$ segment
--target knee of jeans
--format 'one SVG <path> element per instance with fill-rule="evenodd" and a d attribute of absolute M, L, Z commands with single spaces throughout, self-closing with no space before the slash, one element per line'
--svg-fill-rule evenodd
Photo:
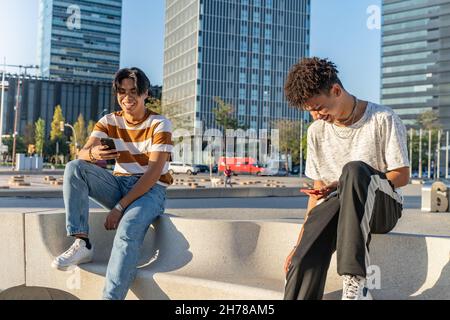
<path fill-rule="evenodd" d="M 84 165 L 84 160 L 76 159 L 77 160 L 73 160 L 67 163 L 65 169 L 65 174 L 68 175 L 66 174 L 72 175 Z"/>
<path fill-rule="evenodd" d="M 341 177 L 353 177 L 357 178 L 369 172 L 366 170 L 368 165 L 365 162 L 361 161 L 351 161 L 344 165 L 343 170 L 342 168 L 342 173 Z"/>
<path fill-rule="evenodd" d="M 116 241 L 123 241 L 127 243 L 137 243 L 137 244 L 141 242 L 145 236 L 145 228 L 143 223 L 134 222 L 126 221 L 120 221 L 116 236 Z"/>

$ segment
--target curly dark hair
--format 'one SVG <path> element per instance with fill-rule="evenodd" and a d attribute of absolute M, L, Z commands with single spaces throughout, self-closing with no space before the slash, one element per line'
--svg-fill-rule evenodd
<path fill-rule="evenodd" d="M 311 58 L 302 58 L 297 64 L 293 65 L 287 77 L 284 90 L 287 101 L 292 106 L 303 110 L 305 102 L 312 97 L 321 94 L 328 94 L 334 84 L 339 84 L 342 88 L 343 86 L 338 76 L 338 71 L 335 64 L 327 59 L 323 59 L 316 57 Z"/>

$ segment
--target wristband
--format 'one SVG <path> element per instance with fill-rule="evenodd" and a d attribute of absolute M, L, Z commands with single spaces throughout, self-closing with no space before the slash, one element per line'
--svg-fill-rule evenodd
<path fill-rule="evenodd" d="M 117 209 L 120 213 L 123 213 L 124 209 L 121 205 L 120 203 L 117 203 L 115 207 L 113 208 Z"/>

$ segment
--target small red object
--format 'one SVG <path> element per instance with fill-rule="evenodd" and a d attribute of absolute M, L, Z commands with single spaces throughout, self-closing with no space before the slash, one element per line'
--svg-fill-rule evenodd
<path fill-rule="evenodd" d="M 301 192 L 309 194 L 317 195 L 321 194 L 320 190 L 316 189 L 300 189 L 300 193 Z"/>

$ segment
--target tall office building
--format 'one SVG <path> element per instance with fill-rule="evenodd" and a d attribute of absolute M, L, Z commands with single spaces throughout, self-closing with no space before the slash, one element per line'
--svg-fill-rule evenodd
<path fill-rule="evenodd" d="M 414 125 L 415 121 L 422 112 L 432 110 L 437 111 L 441 123 L 445 129 L 450 129 L 450 0 L 383 0 L 382 51 L 382 103 L 395 109 L 407 125 Z"/>
<path fill-rule="evenodd" d="M 309 55 L 310 0 L 167 0 L 166 5 L 166 25 L 164 63 L 163 108 L 166 115 L 178 126 L 191 130 L 201 122 L 205 128 L 218 128 L 212 111 L 216 106 L 215 98 L 217 97 L 234 106 L 234 112 L 240 124 L 255 129 L 270 129 L 273 120 L 278 119 L 299 120 L 301 115 L 299 111 L 288 106 L 284 98 L 284 82 L 290 67 L 301 58 Z"/>
<path fill-rule="evenodd" d="M 50 125 L 52 121 L 55 107 L 59 104 L 62 108 L 63 114 L 67 122 L 72 124 L 76 122 L 79 115 L 83 115 L 86 123 L 90 120 L 97 121 L 106 113 L 112 112 L 116 110 L 121 110 L 112 91 L 111 81 L 98 82 L 100 81 L 60 80 L 27 76 L 19 78 L 21 82 L 20 95 L 21 95 L 17 128 L 19 135 L 24 135 L 27 124 L 34 123 L 41 117 L 46 125 L 46 137 L 50 132 Z M 8 84 L 4 101 L 4 120 L 3 133 L 9 135 L 13 133 L 14 129 L 14 122 L 17 93 L 17 87 L 18 75 L 6 74 L 6 80 Z"/>
<path fill-rule="evenodd" d="M 120 57 L 121 24 L 122 10 L 122 0 L 73 0 L 68 2 L 63 0 L 40 0 L 39 7 L 38 52 L 39 75 L 52 78 L 108 81 L 112 80 L 114 73 L 119 69 Z"/>

